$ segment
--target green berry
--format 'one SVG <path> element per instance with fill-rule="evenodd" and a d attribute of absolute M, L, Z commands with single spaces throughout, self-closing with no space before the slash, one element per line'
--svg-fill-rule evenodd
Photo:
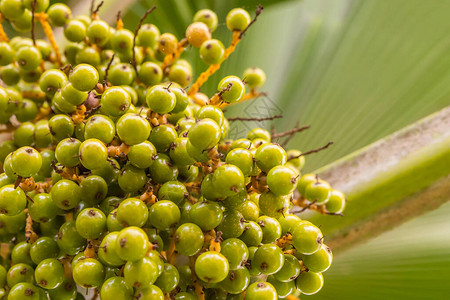
<path fill-rule="evenodd" d="M 243 232 L 245 227 L 245 221 L 242 215 L 239 211 L 233 210 L 228 210 L 224 213 L 222 221 L 215 231 L 221 231 L 224 239 L 232 238 L 236 238 L 240 236 Z"/>
<path fill-rule="evenodd" d="M 81 200 L 81 190 L 78 184 L 72 181 L 63 179 L 57 182 L 53 187 L 50 194 L 53 201 L 56 206 L 62 209 L 67 210 L 74 208 Z"/>
<path fill-rule="evenodd" d="M 218 226 L 221 222 L 223 217 L 223 212 L 220 206 L 215 202 L 204 201 L 200 201 L 193 205 L 190 211 L 190 215 L 192 222 L 198 225 L 202 230 L 207 231 L 211 230 Z"/>
<path fill-rule="evenodd" d="M 177 179 L 178 175 L 178 168 L 170 161 L 169 157 L 163 154 L 158 154 L 155 159 L 153 163 L 149 168 L 150 175 L 154 182 L 159 183 L 164 183 L 168 181 L 173 181 Z"/>
<path fill-rule="evenodd" d="M 17 284 L 23 282 L 30 283 L 34 283 L 34 269 L 30 266 L 26 264 L 22 263 L 19 263 L 14 265 L 8 270 L 6 278 L 7 284 L 12 287 Z"/>
<path fill-rule="evenodd" d="M 249 271 L 245 268 L 240 268 L 242 269 L 234 270 L 230 271 L 228 275 L 224 280 L 220 282 L 220 286 L 226 291 L 230 294 L 236 295 L 241 293 L 245 291 L 250 283 L 250 276 Z"/>
<path fill-rule="evenodd" d="M 109 116 L 116 117 L 124 115 L 129 108 L 131 104 L 131 97 L 125 89 L 121 87 L 115 86 L 116 87 L 111 87 L 106 90 L 102 95 L 101 102 L 101 110 Z"/>
<path fill-rule="evenodd" d="M 188 256 L 192 256 L 198 253 L 202 248 L 204 241 L 204 236 L 202 230 L 197 225 L 190 223 L 186 223 L 179 226 L 175 232 L 175 245 L 177 250 L 180 254 Z"/>
<path fill-rule="evenodd" d="M 21 17 L 25 12 L 25 8 L 21 0 L 5 0 L 0 3 L 0 10 L 3 15 L 8 19 L 9 19 L 13 20 Z"/>
<path fill-rule="evenodd" d="M 149 219 L 151 224 L 155 227 L 161 230 L 167 229 L 175 225 L 179 222 L 181 215 L 180 211 L 177 205 L 170 201 L 166 200 L 162 200 L 157 202 L 150 207 L 149 214 Z"/>
<path fill-rule="evenodd" d="M 166 263 L 165 262 L 163 271 L 155 283 L 155 285 L 159 287 L 163 293 L 168 293 L 175 289 L 179 283 L 180 279 L 179 273 L 176 267 L 170 264 Z"/>
<path fill-rule="evenodd" d="M 39 171 L 42 165 L 42 158 L 38 151 L 33 148 L 29 147 L 22 147 L 15 151 L 11 157 L 11 166 L 14 172 L 18 175 L 22 177 L 29 177 L 33 175 Z"/>
<path fill-rule="evenodd" d="M 39 288 L 32 284 L 27 282 L 21 282 L 13 286 L 9 292 L 8 296 L 8 300 L 37 300 L 44 299 L 40 297 L 40 292 Z"/>
<path fill-rule="evenodd" d="M 299 276 L 297 277 L 296 282 L 296 286 L 299 291 L 303 294 L 308 295 L 312 295 L 318 292 L 323 286 L 324 281 L 321 273 L 305 272 L 301 272 Z"/>
<path fill-rule="evenodd" d="M 47 13 L 50 20 L 53 25 L 59 27 L 64 26 L 68 21 L 71 17 L 71 12 L 70 8 L 66 5 L 61 3 L 58 3 L 51 5 L 48 9 Z"/>
<path fill-rule="evenodd" d="M 14 185 L 7 185 L 0 188 L 0 212 L 8 216 L 13 216 L 17 215 L 22 212 L 25 208 L 27 202 L 25 194 L 21 188 L 15 188 Z"/>
<path fill-rule="evenodd" d="M 234 270 L 242 268 L 247 260 L 249 254 L 248 249 L 245 243 L 239 239 L 235 238 L 227 239 L 221 243 L 221 253 L 228 259 L 229 265 L 230 270 Z"/>
<path fill-rule="evenodd" d="M 84 178 L 80 185 L 82 196 L 82 201 L 91 206 L 98 204 L 106 197 L 108 190 L 108 186 L 106 182 L 102 177 L 95 175 L 91 175 L 85 178 Z"/>
<path fill-rule="evenodd" d="M 57 243 L 62 252 L 70 255 L 74 255 L 86 247 L 86 240 L 80 236 L 76 229 L 75 221 L 70 221 L 65 223 L 61 226 L 57 235 Z"/>
<path fill-rule="evenodd" d="M 133 289 L 130 285 L 126 283 L 125 279 L 121 277 L 113 276 L 115 277 L 108 278 L 103 284 L 100 291 L 100 295 L 101 299 L 106 300 L 129 300 L 133 299 L 133 293 L 134 293 Z"/>
<path fill-rule="evenodd" d="M 120 171 L 118 178 L 118 182 L 119 186 L 123 191 L 128 192 L 135 192 L 139 190 L 144 187 L 148 179 L 146 175 L 145 170 L 137 168 L 132 165 L 125 165 Z"/>
<path fill-rule="evenodd" d="M 72 271 L 74 281 L 78 284 L 86 288 L 97 287 L 101 286 L 104 280 L 105 276 L 105 270 L 102 264 L 97 260 L 93 258 L 86 258 L 82 260 L 75 265 Z"/>
<path fill-rule="evenodd" d="M 199 279 L 206 282 L 211 283 L 216 283 L 221 281 L 225 279 L 228 274 L 229 270 L 229 265 L 228 261 L 225 256 L 217 252 L 213 251 L 209 251 L 203 253 L 198 256 L 195 262 L 195 272 Z"/>
<path fill-rule="evenodd" d="M 143 230 L 139 228 L 134 226 L 129 226 L 120 231 L 116 239 L 116 251 L 118 256 L 122 259 L 128 261 L 136 261 L 142 259 L 146 254 L 148 250 L 149 246 L 148 236 L 146 234 Z"/>
<path fill-rule="evenodd" d="M 250 285 L 247 289 L 245 299 L 248 300 L 262 300 L 260 299 L 269 300 L 274 300 L 278 299 L 278 295 L 276 290 L 274 286 L 267 282 L 255 282 Z"/>
<path fill-rule="evenodd" d="M 243 31 L 249 24 L 251 20 L 249 13 L 245 10 L 240 8 L 233 8 L 227 15 L 226 20 L 226 24 L 229 30 L 232 31 Z"/>
<path fill-rule="evenodd" d="M 102 211 L 98 209 L 94 208 L 86 208 L 80 212 L 76 219 L 76 228 L 79 234 L 83 237 L 87 239 L 96 239 L 105 231 L 106 227 L 106 217 Z"/>
<path fill-rule="evenodd" d="M 149 212 L 148 208 L 143 201 L 135 198 L 128 198 L 120 203 L 117 209 L 117 217 L 116 215 L 118 221 L 126 226 L 133 226 L 142 227 L 146 223 L 148 218 Z"/>
<path fill-rule="evenodd" d="M 86 36 L 86 29 L 87 31 L 86 25 L 82 22 L 78 20 L 74 19 L 68 21 L 64 28 L 64 35 L 66 39 L 72 42 L 78 42 L 76 43 L 83 41 Z"/>
<path fill-rule="evenodd" d="M 117 134 L 122 141 L 126 144 L 131 146 L 137 144 L 144 142 L 148 137 L 150 133 L 151 129 L 150 123 L 146 120 L 143 116 L 135 114 L 128 113 L 119 118 L 116 125 Z"/>
<path fill-rule="evenodd" d="M 160 33 L 159 28 L 152 24 L 143 24 L 138 33 L 137 38 L 137 42 L 140 46 L 153 48 L 157 43 L 159 39 Z"/>
<path fill-rule="evenodd" d="M 280 146 L 276 144 L 270 143 L 266 143 L 261 145 L 256 149 L 255 156 L 256 162 L 258 166 L 263 172 L 268 173 L 274 166 L 282 165 L 286 163 L 287 156 L 285 150 Z"/>
<path fill-rule="evenodd" d="M 155 261 L 148 257 L 144 257 L 140 259 L 135 261 L 128 261 L 124 268 L 124 278 L 126 283 L 131 286 L 136 288 L 145 287 L 149 285 L 154 283 L 157 279 L 159 274 L 158 270 L 158 266 Z"/>
<path fill-rule="evenodd" d="M 166 125 L 161 125 L 154 128 L 152 130 L 148 139 L 155 147 L 158 152 L 166 152 L 171 147 L 175 140 L 178 136 L 174 126 L 168 124 Z"/>
<path fill-rule="evenodd" d="M 254 67 L 245 70 L 243 74 L 244 81 L 249 88 L 252 89 L 257 88 L 263 86 L 266 80 L 266 75 L 262 69 Z"/>
<path fill-rule="evenodd" d="M 59 248 L 55 240 L 49 237 L 40 237 L 31 245 L 30 250 L 30 256 L 34 264 L 38 264 L 42 262 L 43 260 L 51 258 L 55 258 L 58 256 L 59 252 Z"/>
<path fill-rule="evenodd" d="M 140 66 L 138 74 L 139 80 L 143 83 L 148 86 L 152 86 L 158 84 L 162 81 L 163 74 L 160 66 L 153 62 L 145 62 Z M 143 26 L 148 25 L 147 23 Z"/>
<path fill-rule="evenodd" d="M 81 164 L 86 168 L 90 170 L 100 169 L 106 163 L 108 156 L 107 148 L 103 142 L 97 139 L 92 138 L 86 140 L 82 142 L 79 148 L 79 156 Z"/>
<path fill-rule="evenodd" d="M 158 199 L 163 200 L 169 200 L 173 202 L 178 205 L 179 205 L 185 200 L 188 195 L 187 189 L 183 183 L 178 181 L 167 181 L 159 188 L 158 193 Z"/>
<path fill-rule="evenodd" d="M 84 139 L 89 139 L 94 138 L 98 139 L 108 145 L 113 139 L 116 131 L 114 122 L 108 117 L 103 115 L 94 115 L 87 119 L 84 129 Z"/>
<path fill-rule="evenodd" d="M 219 82 L 217 89 L 220 92 L 224 91 L 223 92 L 221 96 L 222 100 L 228 103 L 235 103 L 237 102 L 244 96 L 245 92 L 245 87 L 241 79 L 235 76 L 228 76 L 224 78 Z"/>
<path fill-rule="evenodd" d="M 69 76 L 69 80 L 74 88 L 80 91 L 89 91 L 93 89 L 97 84 L 99 80 L 99 75 L 97 70 L 93 66 L 86 64 L 79 64 L 72 70 Z"/>
<path fill-rule="evenodd" d="M 301 259 L 305 267 L 309 270 L 316 273 L 322 273 L 328 270 L 331 265 L 333 258 L 332 252 L 330 248 L 323 244 L 318 251 L 310 255 L 300 255 Z"/>
<path fill-rule="evenodd" d="M 110 34 L 111 30 L 109 26 L 105 21 L 99 20 L 93 20 L 87 28 L 86 34 L 90 42 L 95 44 L 101 46 L 107 43 L 110 37 Z"/>
<path fill-rule="evenodd" d="M 118 256 L 117 251 L 117 245 L 116 241 L 119 234 L 119 232 L 110 232 L 103 238 L 98 250 L 98 254 L 99 260 L 103 263 L 113 267 L 117 267 L 122 265 L 126 262 Z"/>
<path fill-rule="evenodd" d="M 346 203 L 345 195 L 340 191 L 338 190 L 332 189 L 329 197 L 328 200 L 325 205 L 327 211 L 333 213 L 342 213 L 345 207 Z"/>
<path fill-rule="evenodd" d="M 296 227 L 292 233 L 292 241 L 293 245 L 299 253 L 310 255 L 314 253 L 320 249 L 323 243 L 323 235 L 320 229 L 309 222 L 303 221 Z"/>
<path fill-rule="evenodd" d="M 218 18 L 216 14 L 216 13 L 211 10 L 207 9 L 203 9 L 201 10 L 200 10 L 194 15 L 193 20 L 195 22 L 202 22 L 206 24 L 212 33 L 213 32 L 214 32 L 217 27 L 218 23 Z"/>
<path fill-rule="evenodd" d="M 146 96 L 146 101 L 149 108 L 153 111 L 157 113 L 164 114 L 169 112 L 173 110 L 176 104 L 176 98 L 175 93 L 171 91 L 170 86 L 166 87 L 161 85 L 156 85 L 148 89 Z"/>
<path fill-rule="evenodd" d="M 79 140 L 72 138 L 68 138 L 59 142 L 55 150 L 55 155 L 58 162 L 67 167 L 73 167 L 77 166 L 80 162 L 79 155 L 78 157 L 79 150 L 81 143 Z"/>
<path fill-rule="evenodd" d="M 275 289 L 277 293 L 279 298 L 284 298 L 292 294 L 296 288 L 295 282 L 294 281 L 284 282 L 278 280 L 273 276 L 275 275 L 271 275 L 267 277 L 267 282 L 271 284 Z"/>
<path fill-rule="evenodd" d="M 52 289 L 56 288 L 63 283 L 64 279 L 64 268 L 61 262 L 53 258 L 49 258 L 42 261 L 38 265 L 35 270 L 35 277 L 36 283 L 40 286 L 45 289 Z"/>
<path fill-rule="evenodd" d="M 18 243 L 12 248 L 11 253 L 11 263 L 15 265 L 21 263 L 33 266 L 35 265 L 30 255 L 31 244 L 25 241 L 23 241 Z M 7 271 L 3 268 L 1 272 L 5 271 L 5 275 Z"/>
<path fill-rule="evenodd" d="M 276 195 L 270 191 L 269 192 L 265 192 L 260 196 L 259 201 L 259 208 L 261 213 L 270 217 L 278 218 L 282 216 L 286 212 L 289 207 L 290 196 L 280 196 Z"/>
<path fill-rule="evenodd" d="M 282 229 L 280 223 L 275 218 L 267 216 L 260 216 L 257 222 L 261 228 L 263 232 L 263 238 L 262 243 L 272 243 L 276 241 L 277 239 L 281 237 L 281 233 Z"/>
<path fill-rule="evenodd" d="M 316 180 L 316 181 L 312 183 L 306 187 L 304 197 L 310 201 L 313 202 L 318 205 L 325 204 L 328 200 L 330 196 L 331 192 L 331 188 L 329 184 L 326 182 L 322 180 Z"/>

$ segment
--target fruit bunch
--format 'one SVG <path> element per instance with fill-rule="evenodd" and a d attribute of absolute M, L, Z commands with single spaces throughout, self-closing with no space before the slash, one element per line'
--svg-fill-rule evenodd
<path fill-rule="evenodd" d="M 285 151 L 277 142 L 279 138 L 300 131 L 295 129 L 286 134 L 270 133 L 261 127 L 250 130 L 245 139 L 227 140 L 230 121 L 224 116 L 223 107 L 258 97 L 266 78 L 262 69 L 248 68 L 241 77 L 227 76 L 218 83 L 217 92 L 211 98 L 198 91 L 200 87 L 224 62 L 262 11 L 259 7 L 254 18 L 244 9 L 232 9 L 226 17 L 226 26 L 234 33 L 229 47 L 211 36 L 218 24 L 216 13 L 206 9 L 199 11 L 181 40 L 169 33 L 161 33 L 155 25 L 143 23 L 154 8 L 147 11 L 134 32 L 125 29 L 119 13 L 115 25 L 111 26 L 97 16 L 101 3 L 90 14 L 72 17 L 70 8 L 63 4 L 49 5 L 49 0 L 0 0 L 1 19 L 8 20 L 17 31 L 31 33 L 31 38 L 15 37 L 9 40 L 0 24 L 0 118 L 4 132 L 12 132 L 12 139 L 0 143 L 0 156 L 4 172 L 0 176 L 0 238 L 1 242 L 0 299 L 85 299 L 79 291 L 86 289 L 90 299 L 116 300 L 127 299 L 295 299 L 295 294 L 315 294 L 323 285 L 322 273 L 330 267 L 332 254 L 319 228 L 294 214 L 309 209 L 325 214 L 341 214 L 345 204 L 344 195 L 313 174 L 300 175 L 307 154 L 296 150 Z M 179 57 L 187 47 L 198 48 L 201 60 L 210 66 L 193 82 L 191 65 Z M 64 26 L 64 36 L 69 41 L 62 56 L 52 29 Z M 41 23 L 49 42 L 36 40 L 34 32 L 37 21 Z"/>

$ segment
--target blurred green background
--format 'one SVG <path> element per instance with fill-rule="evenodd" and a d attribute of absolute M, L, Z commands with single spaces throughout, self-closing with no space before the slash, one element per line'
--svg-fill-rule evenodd
<path fill-rule="evenodd" d="M 273 123 L 278 132 L 292 128 L 297 121 L 311 125 L 312 129 L 297 135 L 288 146 L 306 151 L 332 141 L 336 142 L 329 151 L 307 157 L 306 170 L 311 171 L 330 163 L 395 131 L 449 104 L 450 80 L 450 0 L 312 0 L 294 1 L 246 0 L 107 0 L 99 15 L 113 22 L 117 9 L 124 10 L 124 23 L 133 30 L 144 11 L 154 5 L 159 8 L 146 20 L 159 26 L 162 31 L 172 32 L 181 38 L 194 13 L 200 8 L 211 8 L 218 13 L 220 21 L 232 7 L 243 7 L 253 12 L 259 2 L 266 8 L 258 22 L 250 29 L 236 51 L 201 90 L 210 94 L 215 91 L 215 85 L 222 76 L 233 74 L 240 76 L 246 67 L 257 66 L 266 70 L 267 82 L 263 90 L 270 95 L 261 102 L 239 104 L 227 110 L 228 116 L 246 116 L 259 112 L 282 113 L 284 118 Z M 450 261 L 450 204 L 417 218 L 364 244 L 337 255 L 331 269 L 325 273 L 325 287 L 318 295 L 304 298 L 321 299 L 449 299 Z M 197 75 L 208 67 L 198 59 L 198 50 L 189 48 L 183 56 L 191 62 Z M 228 44 L 232 36 L 222 21 L 213 36 Z M 245 134 L 246 126 L 265 126 L 269 128 L 270 123 L 258 124 L 236 124 L 233 132 Z M 89 9 L 89 1 L 73 0 L 71 4 L 77 6 L 80 11 Z"/>

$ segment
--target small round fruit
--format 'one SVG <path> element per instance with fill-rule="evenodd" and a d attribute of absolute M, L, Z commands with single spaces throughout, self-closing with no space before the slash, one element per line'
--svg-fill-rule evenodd
<path fill-rule="evenodd" d="M 97 70 L 92 66 L 88 64 L 79 64 L 72 70 L 69 76 L 69 81 L 72 83 L 73 87 L 80 91 L 89 91 L 93 89 L 97 84 L 99 80 L 99 75 Z"/>
<path fill-rule="evenodd" d="M 64 280 L 64 267 L 61 262 L 54 258 L 49 258 L 42 261 L 38 265 L 35 270 L 35 279 L 37 284 L 43 288 L 48 289 L 53 289 L 58 287 Z"/>
<path fill-rule="evenodd" d="M 151 206 L 149 210 L 149 219 L 151 224 L 155 227 L 161 230 L 169 229 L 171 227 L 175 225 L 179 222 L 181 215 L 180 210 L 177 205 L 170 201 L 166 200 L 160 200 Z"/>
<path fill-rule="evenodd" d="M 267 275 L 273 274 L 279 271 L 283 267 L 284 263 L 284 256 L 283 252 L 277 245 L 271 244 L 265 244 L 260 246 L 256 252 L 255 251 L 254 257 L 252 261 L 252 265 L 259 269 L 263 274 L 269 274 Z"/>
<path fill-rule="evenodd" d="M 100 291 L 100 295 L 101 299 L 106 300 L 129 300 L 133 299 L 133 294 L 134 292 L 132 286 L 126 283 L 125 279 L 122 277 L 115 276 L 106 280 L 103 284 Z"/>
<path fill-rule="evenodd" d="M 199 121 L 189 129 L 188 138 L 190 143 L 195 147 L 202 150 L 209 149 L 215 146 L 219 142 L 221 133 L 218 124 L 211 119 L 206 118 Z"/>
<path fill-rule="evenodd" d="M 81 164 L 86 168 L 90 170 L 94 170 L 99 169 L 104 166 L 107 160 L 108 156 L 108 152 L 106 147 L 104 143 L 97 139 L 88 139 L 81 143 L 79 150 L 79 156 Z"/>
<path fill-rule="evenodd" d="M 106 217 L 102 211 L 96 208 L 86 208 L 77 215 L 76 222 L 76 228 L 79 234 L 83 237 L 87 239 L 97 239 L 106 229 Z"/>
<path fill-rule="evenodd" d="M 223 92 L 220 98 L 224 101 L 228 103 L 234 103 L 238 102 L 242 98 L 245 93 L 245 86 L 241 80 L 241 79 L 235 76 L 227 76 L 220 81 L 217 88 L 218 92 Z"/>
<path fill-rule="evenodd" d="M 256 162 L 258 166 L 263 172 L 267 173 L 274 167 L 280 165 L 285 165 L 287 156 L 285 150 L 280 146 L 276 144 L 270 143 L 266 143 L 261 145 L 256 149 L 255 156 Z"/>
<path fill-rule="evenodd" d="M 14 151 L 11 157 L 11 166 L 14 172 L 18 175 L 22 177 L 29 177 L 37 173 L 40 169 L 42 165 L 42 157 L 38 151 L 31 147 L 22 147 L 15 151 Z"/>
<path fill-rule="evenodd" d="M 142 116 L 137 114 L 128 113 L 124 115 L 117 121 L 116 126 L 117 133 L 120 139 L 126 144 L 131 146 L 137 144 L 144 142 L 148 137 L 150 133 L 151 129 L 150 123 Z"/>
<path fill-rule="evenodd" d="M 266 76 L 265 72 L 261 69 L 260 68 L 252 67 L 253 68 L 249 68 L 244 71 L 243 76 L 244 81 L 249 88 L 252 89 L 257 88 L 263 86 L 266 80 Z"/>
<path fill-rule="evenodd" d="M 195 262 L 195 272 L 199 279 L 209 283 L 216 283 L 221 281 L 225 279 L 228 274 L 229 270 L 229 266 L 228 261 L 225 256 L 217 252 L 213 251 L 209 251 L 199 255 Z"/>
<path fill-rule="evenodd" d="M 133 198 L 128 198 L 120 203 L 117 209 L 117 214 L 116 216 L 118 221 L 126 226 L 135 226 L 140 227 L 144 225 L 147 221 L 149 213 L 148 207 L 146 206 L 144 202 L 139 199 Z"/>
<path fill-rule="evenodd" d="M 169 33 L 165 33 L 161 35 L 160 36 L 158 42 L 158 49 L 162 54 L 166 55 L 174 53 L 177 47 L 178 41 L 176 37 L 173 34 Z"/>
<path fill-rule="evenodd" d="M 315 294 L 320 291 L 320 290 L 323 286 L 324 282 L 323 277 L 321 273 L 307 272 L 301 272 L 299 276 L 297 277 L 296 282 L 296 286 L 298 290 L 302 293 L 306 295 L 311 295 Z"/>
<path fill-rule="evenodd" d="M 50 194 L 52 199 L 56 206 L 62 209 L 67 210 L 74 208 L 81 200 L 81 190 L 78 184 L 74 182 L 69 180 L 63 179 L 54 184 L 53 188 L 51 190 Z"/>
<path fill-rule="evenodd" d="M 226 20 L 226 24 L 229 30 L 232 31 L 243 31 L 250 23 L 251 19 L 249 13 L 245 10 L 241 8 L 233 8 L 227 15 Z"/>
<path fill-rule="evenodd" d="M 204 241 L 204 236 L 202 230 L 197 225 L 190 223 L 186 223 L 179 226 L 175 232 L 175 245 L 177 250 L 180 254 L 188 256 L 192 256 L 198 253 L 201 249 L 203 245 Z"/>
<path fill-rule="evenodd" d="M 22 212 L 25 208 L 27 203 L 26 196 L 24 192 L 21 188 L 14 188 L 14 185 L 4 185 L 0 190 L 0 213 L 4 214 L 7 216 L 13 216 L 17 215 Z"/>
<path fill-rule="evenodd" d="M 325 204 L 328 200 L 330 196 L 331 192 L 331 188 L 329 184 L 328 183 L 324 181 L 319 179 L 312 183 L 306 187 L 304 197 L 310 201 L 316 203 L 314 204 L 320 205 Z"/>
<path fill-rule="evenodd" d="M 48 16 L 51 22 L 54 26 L 60 27 L 65 25 L 71 17 L 71 9 L 66 5 L 61 3 L 57 3 L 50 6 L 47 11 Z"/>
<path fill-rule="evenodd" d="M 217 64 L 221 62 L 224 56 L 225 52 L 225 48 L 221 41 L 215 39 L 211 39 L 206 41 L 201 45 L 200 50 L 200 58 L 207 64 L 212 65 Z"/>
<path fill-rule="evenodd" d="M 198 48 L 206 41 L 210 39 L 211 39 L 211 34 L 210 30 L 206 24 L 202 22 L 194 22 L 187 27 L 186 32 L 185 34 L 188 41 L 192 46 Z"/>
<path fill-rule="evenodd" d="M 101 103 L 101 110 L 109 116 L 116 117 L 124 115 L 129 108 L 131 104 L 131 98 L 127 91 L 123 88 L 118 86 L 114 86 L 109 88 L 102 94 Z"/>
<path fill-rule="evenodd" d="M 195 22 L 202 22 L 206 24 L 209 28 L 211 32 L 214 32 L 217 27 L 218 23 L 218 18 L 216 14 L 216 13 L 209 9 L 204 9 L 200 10 L 194 15 L 193 20 Z"/>
<path fill-rule="evenodd" d="M 248 300 L 262 300 L 260 299 L 269 300 L 274 300 L 278 299 L 278 295 L 276 290 L 270 283 L 266 282 L 256 282 L 252 284 L 247 288 L 245 299 Z"/>
<path fill-rule="evenodd" d="M 323 243 L 323 235 L 320 229 L 311 223 L 306 221 L 303 221 L 296 227 L 292 233 L 292 242 L 297 251 L 303 254 L 310 255 L 314 253 L 320 249 Z"/>
<path fill-rule="evenodd" d="M 327 211 L 331 213 L 342 213 L 345 207 L 346 203 L 345 195 L 340 191 L 338 190 L 332 189 L 328 200 L 325 205 Z"/>
<path fill-rule="evenodd" d="M 136 261 L 143 258 L 146 254 L 149 248 L 149 243 L 147 234 L 143 230 L 139 228 L 134 226 L 130 226 L 125 228 L 119 232 L 116 241 L 116 251 L 119 257 L 124 260 L 129 261 Z"/>
<path fill-rule="evenodd" d="M 149 257 L 144 257 L 140 259 L 135 261 L 129 261 L 125 264 L 124 271 L 124 278 L 126 283 L 131 286 L 137 288 L 144 287 L 155 282 L 159 276 L 158 267 L 157 263 Z"/>
<path fill-rule="evenodd" d="M 322 273 L 328 270 L 331 265 L 333 258 L 331 248 L 323 244 L 319 250 L 314 253 L 310 255 L 301 255 L 301 259 L 305 267 L 309 270 L 316 273 Z"/>
<path fill-rule="evenodd" d="M 86 288 L 95 287 L 99 287 L 103 283 L 105 276 L 105 271 L 103 265 L 97 260 L 93 258 L 85 258 L 77 263 L 74 267 L 72 272 L 74 281 L 78 284 Z"/>
<path fill-rule="evenodd" d="M 170 86 L 166 87 L 161 85 L 156 85 L 148 89 L 146 96 L 146 101 L 149 108 L 153 111 L 162 114 L 168 113 L 174 109 L 176 102 L 176 98 L 175 94 L 171 91 Z"/>

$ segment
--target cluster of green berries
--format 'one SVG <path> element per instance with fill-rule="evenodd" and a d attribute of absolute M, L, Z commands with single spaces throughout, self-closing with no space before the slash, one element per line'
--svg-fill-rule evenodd
<path fill-rule="evenodd" d="M 331 266 L 332 252 L 324 243 L 324 236 L 318 227 L 292 213 L 296 205 L 328 213 L 341 213 L 345 205 L 344 195 L 313 174 L 300 175 L 306 159 L 299 150 L 286 150 L 271 139 L 271 134 L 263 128 L 250 129 L 246 138 L 228 140 L 229 123 L 221 107 L 243 101 L 249 89 L 253 94 L 267 80 L 262 69 L 248 68 L 241 77 L 227 76 L 220 81 L 213 101 L 200 92 L 190 94 L 186 87 L 193 83 L 192 68 L 186 60 L 175 59 L 182 43 L 172 34 L 160 32 L 154 24 L 144 24 L 135 34 L 118 23 L 115 29 L 96 15 L 72 17 L 70 8 L 63 4 L 49 5 L 49 0 L 0 0 L 0 12 L 18 32 L 30 32 L 33 12 L 49 19 L 51 26 L 64 27 L 64 35 L 69 42 L 60 59 L 49 42 L 18 37 L 0 42 L 0 123 L 15 127 L 11 140 L 0 143 L 0 156 L 4 173 L 0 174 L 0 240 L 2 244 L 0 264 L 0 299 L 19 300 L 74 300 L 85 299 L 81 291 L 88 288 L 91 297 L 106 300 L 220 299 L 273 300 L 317 293 L 323 286 L 323 273 Z M 208 65 L 218 65 L 223 61 L 227 51 L 221 41 L 211 38 L 219 20 L 213 11 L 205 9 L 195 14 L 194 21 L 186 30 L 185 44 L 198 48 L 201 59 Z M 251 23 L 250 14 L 242 8 L 230 10 L 225 23 L 232 32 L 244 32 Z"/>

